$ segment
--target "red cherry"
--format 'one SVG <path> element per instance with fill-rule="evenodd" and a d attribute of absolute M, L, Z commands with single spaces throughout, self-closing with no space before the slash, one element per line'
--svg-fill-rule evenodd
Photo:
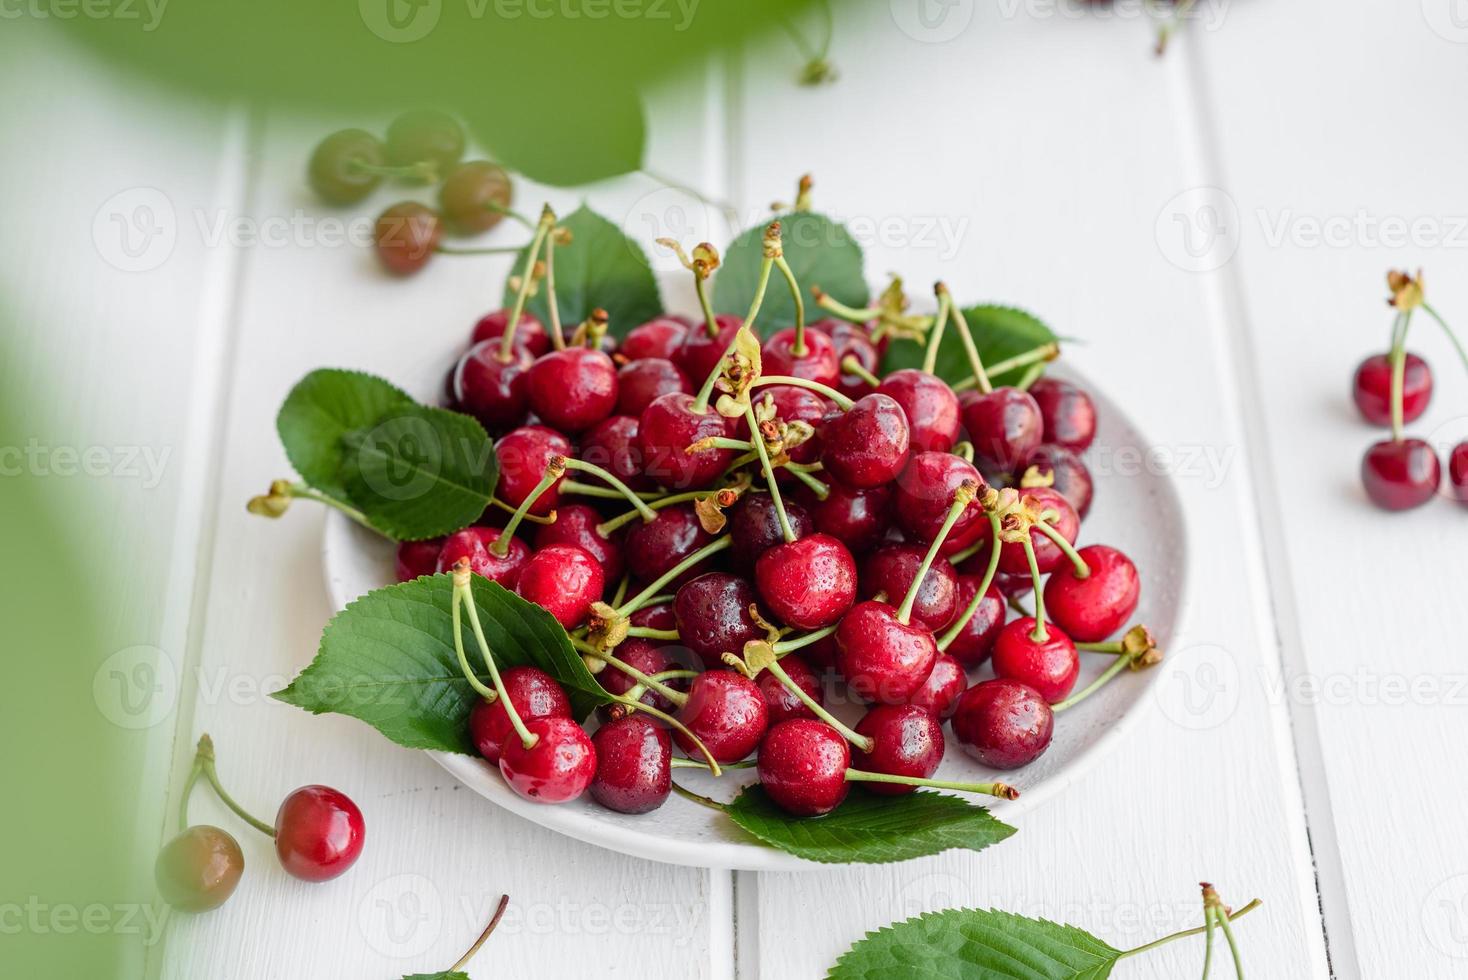
<path fill-rule="evenodd" d="M 385 268 L 396 275 L 409 275 L 418 271 L 432 258 L 441 238 L 442 228 L 440 218 L 436 211 L 417 202 L 407 201 L 390 206 L 379 215 L 374 227 L 374 241 L 376 254 Z"/>
<path fill-rule="evenodd" d="M 712 448 L 690 453 L 685 450 L 694 443 L 710 437 L 728 437 L 731 430 L 728 420 L 710 407 L 700 414 L 693 411 L 694 397 L 684 392 L 670 392 L 653 400 L 640 416 L 639 441 L 647 475 L 657 483 L 675 489 L 706 486 L 722 474 L 734 457 L 733 449 Z"/>
<path fill-rule="evenodd" d="M 1468 503 L 1468 442 L 1462 442 L 1453 448 L 1449 456 L 1449 474 L 1450 486 L 1453 497 L 1461 503 Z"/>
<path fill-rule="evenodd" d="M 445 538 L 435 538 L 426 540 L 400 542 L 397 547 L 395 565 L 396 578 L 398 582 L 406 582 L 425 575 L 433 575 L 437 570 L 437 559 Z"/>
<path fill-rule="evenodd" d="M 766 670 L 760 673 L 756 680 L 765 701 L 770 725 L 794 718 L 811 718 L 816 717 L 810 708 L 770 671 Z M 820 678 L 813 667 L 802 656 L 788 655 L 781 659 L 780 666 L 792 682 L 818 704 L 824 704 L 824 691 Z"/>
<path fill-rule="evenodd" d="M 669 670 L 680 670 L 686 667 L 674 656 L 675 648 L 642 637 L 632 637 L 623 641 L 615 650 L 617 660 L 651 677 Z M 619 669 L 609 666 L 596 675 L 599 684 L 610 693 L 626 696 L 638 683 L 632 676 Z M 639 698 L 639 702 L 668 713 L 677 710 L 675 706 L 657 691 L 645 689 Z M 689 683 L 684 679 L 671 679 L 662 683 L 675 690 L 686 691 Z"/>
<path fill-rule="evenodd" d="M 546 609 L 564 628 L 571 629 L 583 624 L 590 614 L 592 603 L 600 601 L 605 589 L 605 575 L 601 564 L 587 551 L 577 546 L 557 544 L 546 547 L 535 552 L 521 570 L 515 590 L 521 597 Z"/>
<path fill-rule="evenodd" d="M 541 321 L 528 312 L 522 312 L 514 341 L 515 345 L 524 347 L 535 358 L 548 352 L 551 346 L 550 337 Z M 490 340 L 500 341 L 509 320 L 511 310 L 502 308 L 486 314 L 477 321 L 471 335 L 471 345 Z"/>
<path fill-rule="evenodd" d="M 550 717 L 525 721 L 525 728 L 538 739 L 528 750 L 518 738 L 510 737 L 504 747 L 499 763 L 500 772 L 512 790 L 525 799 L 552 804 L 567 802 L 578 798 L 593 781 L 597 768 L 596 750 L 591 739 L 574 720 L 564 717 Z"/>
<path fill-rule="evenodd" d="M 571 718 L 570 703 L 561 687 L 550 675 L 537 668 L 529 666 L 516 666 L 503 671 L 501 677 L 505 691 L 523 721 L 550 717 Z M 470 736 L 481 756 L 491 763 L 498 763 L 505 743 L 516 740 L 516 735 L 502 700 L 497 699 L 493 702 L 477 701 L 469 716 Z"/>
<path fill-rule="evenodd" d="M 764 342 L 761 353 L 762 370 L 765 375 L 793 376 L 831 386 L 835 386 L 840 373 L 836 349 L 831 338 L 822 332 L 808 329 L 804 333 L 805 353 L 795 353 L 796 330 L 792 327 L 775 332 Z"/>
<path fill-rule="evenodd" d="M 530 407 L 543 422 L 563 432 L 578 433 L 587 430 L 611 415 L 618 400 L 617 370 L 610 357 L 601 351 L 578 347 L 549 352 L 535 360 L 528 372 L 528 394 Z"/>
<path fill-rule="evenodd" d="M 902 407 L 909 424 L 911 451 L 947 453 L 957 441 L 960 428 L 960 410 L 958 398 L 949 385 L 934 375 L 915 369 L 902 369 L 886 375 L 877 391 L 891 397 Z"/>
<path fill-rule="evenodd" d="M 528 425 L 511 431 L 500 439 L 493 447 L 501 469 L 495 495 L 511 507 L 518 507 L 538 486 L 552 458 L 556 456 L 569 457 L 572 452 L 571 443 L 563 434 L 544 426 Z M 527 512 L 538 517 L 547 515 L 557 506 L 561 481 L 559 480 L 540 493 Z"/>
<path fill-rule="evenodd" d="M 678 719 L 703 742 L 713 757 L 720 763 L 731 763 L 743 759 L 758 746 L 768 725 L 768 713 L 764 698 L 756 684 L 742 675 L 729 670 L 709 670 L 694 678 L 690 686 L 687 700 L 678 713 Z M 675 732 L 673 737 L 678 746 L 692 758 L 702 755 L 683 732 Z"/>
<path fill-rule="evenodd" d="M 620 351 L 630 362 L 651 357 L 674 360 L 685 339 L 688 329 L 687 325 L 676 319 L 664 316 L 656 318 L 632 329 L 621 341 Z"/>
<path fill-rule="evenodd" d="M 1380 426 L 1391 426 L 1391 391 L 1392 365 L 1389 355 L 1379 354 L 1367 358 L 1360 363 L 1354 375 L 1352 395 L 1359 412 L 1367 422 Z M 1408 352 L 1405 357 L 1402 397 L 1404 423 L 1409 423 L 1419 418 L 1428 408 L 1433 391 L 1433 377 L 1429 364 L 1418 355 Z"/>
<path fill-rule="evenodd" d="M 837 665 L 854 695 L 862 701 L 895 704 L 904 703 L 918 691 L 926 680 L 938 655 L 935 638 L 931 632 L 920 626 L 900 623 L 895 607 L 883 602 L 865 601 L 855 605 L 842 619 L 835 634 L 839 650 Z"/>
<path fill-rule="evenodd" d="M 1032 688 L 1052 704 L 1062 701 L 1074 687 L 1080 671 L 1079 656 L 1073 642 L 1062 630 L 1052 624 L 1048 626 L 1045 639 L 1036 639 L 1033 635 L 1036 625 L 1034 617 L 1021 617 L 1007 624 L 996 638 L 992 654 L 994 671 L 998 677 L 1017 681 Z"/>
<path fill-rule="evenodd" d="M 1440 463 L 1432 446 L 1420 439 L 1404 439 L 1400 441 L 1384 440 L 1373 444 L 1366 453 L 1361 464 L 1361 478 L 1368 497 L 1380 508 L 1393 511 L 1407 510 L 1424 504 L 1435 495 L 1441 480 Z"/>
<path fill-rule="evenodd" d="M 838 364 L 843 364 L 847 357 L 853 357 L 862 368 L 874 375 L 879 373 L 881 356 L 866 334 L 859 329 L 843 321 L 838 321 L 831 335 L 836 348 Z M 858 399 L 876 390 L 869 382 L 859 375 L 843 373 L 838 380 L 837 389 L 850 398 Z"/>
<path fill-rule="evenodd" d="M 155 863 L 155 880 L 162 899 L 176 910 L 193 913 L 208 911 L 223 905 L 235 891 L 244 869 L 244 858 L 237 840 L 225 830 L 211 825 L 196 825 L 188 828 L 170 840 L 159 853 Z"/>
<path fill-rule="evenodd" d="M 1053 712 L 1042 696 L 1031 688 L 1014 680 L 996 679 L 976 684 L 961 696 L 951 722 L 954 733 L 966 753 L 988 767 L 1004 770 L 1020 768 L 1039 757 L 1049 746 L 1053 732 Z"/>
<path fill-rule="evenodd" d="M 956 708 L 958 699 L 969 684 L 963 667 L 954 657 L 940 652 L 926 681 L 908 700 L 908 704 L 919 707 L 941 720 L 949 718 Z"/>
<path fill-rule="evenodd" d="M 890 603 L 901 603 L 926 556 L 926 546 L 889 544 L 875 550 L 863 560 L 860 570 L 860 594 L 865 598 L 872 598 L 883 592 Z M 911 621 L 932 631 L 940 630 L 951 622 L 958 607 L 958 579 L 952 565 L 945 561 L 935 561 L 928 569 L 919 588 L 911 613 Z"/>
<path fill-rule="evenodd" d="M 1021 477 L 1034 468 L 1036 477 L 1053 479 L 1052 489 L 1068 500 L 1079 517 L 1084 519 L 1088 513 L 1093 499 L 1094 485 L 1090 471 L 1081 458 L 1073 451 L 1057 444 L 1043 444 L 1029 454 L 1019 470 Z"/>
<path fill-rule="evenodd" d="M 1069 543 L 1074 544 L 1079 532 L 1079 517 L 1066 499 L 1052 488 L 1037 487 L 1021 490 L 1022 494 L 1030 498 L 1040 511 L 1055 510 L 1059 516 L 1051 525 Z M 1059 546 L 1040 530 L 1031 527 L 1030 536 L 1040 573 L 1044 575 L 1070 562 Z M 1011 574 L 1028 576 L 1030 566 L 1022 543 L 1004 542 L 1001 548 L 1000 569 Z M 988 523 L 986 519 L 983 530 L 988 531 Z"/>
<path fill-rule="evenodd" d="M 765 639 L 765 631 L 752 618 L 750 610 L 757 600 L 756 590 L 748 580 L 723 572 L 707 572 L 689 581 L 678 589 L 673 603 L 681 643 L 698 656 L 706 668 L 717 669 L 725 666 L 721 658 L 726 651 L 742 657 L 746 641 Z"/>
<path fill-rule="evenodd" d="M 596 757 L 596 771 L 590 786 L 591 795 L 598 803 L 617 812 L 639 814 L 655 810 L 665 802 L 671 791 L 671 740 L 667 732 L 640 714 L 631 714 L 602 725 L 592 738 Z"/>
<path fill-rule="evenodd" d="M 699 549 L 712 542 L 713 536 L 703 529 L 692 504 L 680 504 L 662 508 L 656 512 L 656 518 L 649 523 L 636 519 L 628 529 L 624 541 L 624 555 L 628 569 L 638 581 L 651 583 Z M 696 566 L 683 574 L 670 585 L 675 587 L 699 574 L 701 569 Z"/>
<path fill-rule="evenodd" d="M 843 736 L 826 723 L 811 719 L 791 719 L 772 727 L 760 745 L 758 764 L 759 782 L 770 799 L 785 811 L 800 817 L 818 816 L 834 810 L 844 799 L 848 790 L 846 774 L 850 761 L 849 747 Z"/>
<path fill-rule="evenodd" d="M 361 811 L 349 797 L 335 789 L 319 785 L 309 785 L 293 790 L 282 803 L 275 819 L 275 847 L 280 864 L 289 874 L 304 881 L 321 882 L 336 878 L 349 869 L 360 855 L 365 839 L 365 825 Z"/>
<path fill-rule="evenodd" d="M 1041 377 L 1027 390 L 1039 408 L 1042 418 L 1044 441 L 1062 446 L 1078 453 L 1088 448 L 1094 440 L 1097 426 L 1097 413 L 1091 397 L 1084 389 L 1070 382 L 1050 377 Z"/>
<path fill-rule="evenodd" d="M 1006 471 L 1012 471 L 1043 441 L 1044 423 L 1040 408 L 1027 392 L 1011 387 L 1000 387 L 988 394 L 968 399 L 963 412 L 964 423 L 978 455 Z"/>
<path fill-rule="evenodd" d="M 472 572 L 509 589 L 514 589 L 524 566 L 530 557 L 530 550 L 524 542 L 512 537 L 503 558 L 497 555 L 488 548 L 502 537 L 501 529 L 481 526 L 474 526 L 455 533 L 445 538 L 437 556 L 436 571 L 442 573 L 451 571 L 460 559 L 467 558 Z"/>
<path fill-rule="evenodd" d="M 644 358 L 627 363 L 617 371 L 618 398 L 616 410 L 620 415 L 639 417 L 649 404 L 659 396 L 671 392 L 691 393 L 692 389 L 688 377 L 670 360 L 659 358 Z"/>
<path fill-rule="evenodd" d="M 838 481 L 856 489 L 867 489 L 889 483 L 903 470 L 909 454 L 909 432 L 907 418 L 900 405 L 888 395 L 874 393 L 857 400 L 851 409 L 834 416 L 826 422 L 822 435 L 822 461 L 826 470 Z"/>
<path fill-rule="evenodd" d="M 870 753 L 857 748 L 852 754 L 852 766 L 863 771 L 930 779 L 942 761 L 945 745 L 940 723 L 933 713 L 913 704 L 885 705 L 872 707 L 855 726 L 856 733 L 871 739 L 873 743 Z M 911 794 L 916 786 L 890 783 L 869 782 L 864 784 L 868 791 L 879 795 L 894 796 Z"/>
<path fill-rule="evenodd" d="M 489 431 L 496 432 L 511 428 L 523 422 L 528 410 L 528 371 L 533 361 L 529 352 L 521 347 L 516 347 L 508 361 L 501 360 L 499 341 L 484 341 L 473 346 L 459 359 L 450 377 L 449 386 L 452 402 L 458 410 L 474 416 Z"/>
<path fill-rule="evenodd" d="M 1080 578 L 1071 562 L 1062 563 L 1050 577 L 1044 591 L 1046 614 L 1075 642 L 1100 642 L 1125 626 L 1136 609 L 1140 594 L 1140 579 L 1135 566 L 1122 552 L 1108 546 L 1094 545 L 1079 550 L 1092 573 L 1086 578 Z"/>
<path fill-rule="evenodd" d="M 661 630 L 676 630 L 676 617 L 672 603 L 668 601 L 646 606 L 630 614 L 629 621 L 632 625 Z"/>
<path fill-rule="evenodd" d="M 946 652 L 966 668 L 976 667 L 989 657 L 998 634 L 1005 622 L 1008 607 L 1003 594 L 997 586 L 991 584 L 974 615 L 952 640 Z M 967 609 L 982 581 L 982 575 L 961 574 L 958 579 L 957 609 L 960 614 Z"/>
<path fill-rule="evenodd" d="M 556 545 L 573 545 L 585 550 L 602 566 L 605 582 L 615 582 L 620 579 L 624 570 L 624 563 L 621 544 L 617 539 L 603 536 L 596 528 L 603 521 L 598 511 L 586 504 L 565 504 L 558 507 L 556 522 L 537 527 L 533 544 L 537 550 Z"/>
<path fill-rule="evenodd" d="M 895 495 L 896 521 L 917 541 L 928 544 L 936 538 L 952 506 L 955 493 L 963 483 L 972 482 L 982 489 L 986 485 L 976 468 L 961 457 L 943 452 L 922 452 L 914 455 L 898 478 Z M 966 547 L 990 526 L 981 506 L 975 500 L 963 509 L 940 550 L 943 554 L 952 554 Z"/>
<path fill-rule="evenodd" d="M 717 336 L 711 337 L 703 321 L 688 328 L 682 344 L 672 359 L 696 385 L 701 385 L 720 364 L 725 351 L 742 325 L 742 318 L 735 315 L 717 314 L 716 319 Z"/>
<path fill-rule="evenodd" d="M 767 551 L 783 543 L 783 533 L 772 498 L 766 493 L 750 492 L 745 494 L 729 516 L 728 528 L 732 540 L 731 557 L 736 567 L 752 571 L 758 558 Z M 807 510 L 799 504 L 787 499 L 783 503 L 787 519 L 798 540 L 815 532 L 815 526 Z"/>
<path fill-rule="evenodd" d="M 852 607 L 857 589 L 857 569 L 851 554 L 840 541 L 828 535 L 817 533 L 795 541 L 783 543 L 763 554 L 755 564 L 755 578 L 758 591 L 767 606 L 784 625 L 807 630 L 817 629 L 834 624 Z"/>
<path fill-rule="evenodd" d="M 655 486 L 643 471 L 639 419 L 625 415 L 613 415 L 582 435 L 580 440 L 579 459 L 605 468 L 635 491 L 648 490 Z"/>
<path fill-rule="evenodd" d="M 861 490 L 855 490 L 834 482 L 829 485 L 829 492 L 825 501 L 814 501 L 810 506 L 817 530 L 842 540 L 854 554 L 860 554 L 870 550 L 885 539 L 892 522 L 892 509 L 893 488 L 887 485 Z"/>

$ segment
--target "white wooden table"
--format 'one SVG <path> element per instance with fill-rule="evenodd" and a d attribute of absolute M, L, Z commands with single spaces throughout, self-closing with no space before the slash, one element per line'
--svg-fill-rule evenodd
<path fill-rule="evenodd" d="M 156 764 L 138 802 L 162 835 L 163 792 L 201 730 L 214 734 L 229 784 L 261 808 L 294 785 L 320 780 L 348 790 L 370 815 L 369 847 L 351 874 L 327 886 L 303 886 L 273 867 L 261 842 L 245 840 L 253 870 L 222 912 L 179 923 L 146 963 L 151 975 L 192 980 L 388 976 L 446 967 L 477 933 L 501 891 L 513 896 L 510 916 L 470 970 L 473 976 L 814 978 L 864 931 L 930 908 L 985 905 L 1070 922 L 1124 947 L 1200 922 L 1196 882 L 1209 878 L 1235 904 L 1259 896 L 1267 905 L 1240 927 L 1252 977 L 1432 978 L 1468 975 L 1468 853 L 1463 580 L 1468 513 L 1443 503 L 1391 518 L 1364 503 L 1354 472 L 1371 434 L 1354 420 L 1345 392 L 1354 363 L 1385 340 L 1384 270 L 1424 266 L 1435 305 L 1468 329 L 1468 262 L 1461 94 L 1468 79 L 1468 27 L 1448 0 L 1210 4 L 1160 63 L 1135 5 L 1085 16 L 1063 3 L 953 1 L 919 22 L 912 0 L 840 8 L 831 88 L 794 87 L 796 56 L 782 37 L 653 98 L 650 166 L 734 202 L 752 222 L 807 169 L 817 176 L 817 205 L 869 230 L 867 267 L 1030 308 L 1077 342 L 1066 353 L 1150 432 L 1181 489 L 1191 527 L 1191 603 L 1147 718 L 1131 740 L 995 848 L 872 869 L 769 875 L 713 873 L 630 859 L 562 838 L 486 804 L 421 755 L 396 748 L 348 718 L 314 718 L 265 697 L 309 660 L 329 611 L 319 565 L 321 515 L 302 505 L 277 524 L 246 516 L 242 502 L 287 471 L 272 416 L 291 383 L 323 364 L 401 374 L 405 357 L 438 358 L 497 297 L 505 266 L 496 260 L 438 260 L 409 286 L 378 276 L 367 251 L 342 242 L 300 180 L 310 143 L 346 121 L 159 107 L 141 85 L 116 79 L 61 48 L 0 64 L 0 77 L 36 95 L 0 106 L 5 131 L 24 126 L 39 148 L 0 185 L 0 203 L 28 234 L 5 236 L 0 276 L 35 330 L 19 346 L 30 367 L 66 378 L 70 418 L 99 442 L 169 450 L 158 485 L 117 490 L 117 539 L 100 543 L 99 563 L 131 572 L 135 590 L 113 618 L 116 648 L 156 646 L 182 671 L 181 696 L 150 730 Z M 640 177 L 587 188 L 589 200 L 638 235 L 725 239 L 688 199 Z M 1421 433 L 1468 433 L 1468 388 L 1443 340 L 1422 325 L 1413 346 L 1433 359 L 1439 390 Z M 138 216 L 140 204 L 173 220 L 174 240 L 119 254 L 110 215 Z M 1194 975 L 1200 949 L 1183 944 L 1124 965 L 1118 976 Z M 544 192 L 521 184 L 527 207 Z M 545 195 L 567 208 L 579 194 Z"/>

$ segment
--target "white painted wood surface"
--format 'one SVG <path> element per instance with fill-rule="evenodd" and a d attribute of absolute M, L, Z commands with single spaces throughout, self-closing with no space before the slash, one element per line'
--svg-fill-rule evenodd
<path fill-rule="evenodd" d="M 439 260 L 409 286 L 383 279 L 364 250 L 334 244 L 299 176 L 312 140 L 345 120 L 194 116 L 152 107 L 144 90 L 116 86 L 66 53 L 0 68 L 10 78 L 52 77 L 66 120 L 7 106 L 6 126 L 42 126 L 53 166 L 106 144 L 106 164 L 67 169 L 62 199 L 37 191 L 62 179 L 34 165 L 0 191 L 29 234 L 5 243 L 4 281 L 37 325 L 20 349 L 77 393 L 76 424 L 98 441 L 177 447 L 163 483 L 148 496 L 120 487 L 114 559 L 135 558 L 139 590 L 114 645 L 156 644 L 187 669 L 181 709 L 153 734 L 183 758 L 199 730 L 215 734 L 230 785 L 262 811 L 291 785 L 324 780 L 352 793 L 369 813 L 371 844 L 350 877 L 309 888 L 278 872 L 262 842 L 243 838 L 252 872 L 224 911 L 176 926 L 150 966 L 156 975 L 193 980 L 395 975 L 447 966 L 477 932 L 500 891 L 513 895 L 515 913 L 469 971 L 476 976 L 815 977 L 866 930 L 926 909 L 976 904 L 1069 921 L 1124 947 L 1197 922 L 1196 881 L 1213 879 L 1231 901 L 1266 900 L 1241 929 L 1252 977 L 1453 977 L 1468 969 L 1468 848 L 1460 831 L 1468 781 L 1461 768 L 1464 514 L 1445 504 L 1386 518 L 1360 500 L 1354 468 L 1371 435 L 1351 415 L 1345 390 L 1354 362 L 1385 339 L 1382 274 L 1388 266 L 1426 267 L 1430 294 L 1447 315 L 1468 310 L 1462 174 L 1468 143 L 1454 112 L 1468 64 L 1449 0 L 1340 9 L 1322 1 L 1208 7 L 1160 63 L 1134 7 L 1083 16 L 1063 5 L 959 1 L 922 29 L 908 0 L 838 10 L 835 87 L 793 87 L 796 56 L 781 37 L 712 73 L 700 99 L 674 91 L 653 100 L 651 166 L 732 200 L 748 222 L 812 170 L 819 206 L 870 230 L 868 268 L 903 272 L 916 292 L 939 275 L 961 296 L 1025 305 L 1078 341 L 1066 351 L 1148 430 L 1179 482 L 1191 524 L 1191 604 L 1154 708 L 1134 739 L 988 853 L 803 875 L 724 875 L 636 861 L 566 840 L 486 805 L 431 764 L 339 718 L 312 718 L 263 697 L 309 660 L 328 610 L 319 570 L 320 515 L 303 506 L 273 525 L 246 516 L 242 500 L 288 470 L 272 429 L 278 401 L 301 373 L 327 363 L 398 374 L 406 331 L 433 360 L 496 300 L 505 267 L 495 260 Z M 175 251 L 156 268 L 122 273 L 92 243 L 92 218 L 114 195 L 150 185 L 163 191 L 179 220 Z M 639 177 L 586 189 L 591 202 L 638 234 L 724 239 L 717 215 Z M 1420 322 L 1413 343 L 1437 368 L 1438 399 L 1417 431 L 1462 437 L 1468 387 L 1433 325 Z M 1426 220 L 1444 241 L 1392 248 L 1351 231 L 1342 245 L 1309 245 L 1307 221 L 1356 216 Z M 305 222 L 281 244 L 208 244 L 220 218 Z M 1183 945 L 1125 965 L 1118 976 L 1194 975 L 1199 949 Z M 1331 681 L 1317 697 L 1301 678 Z"/>

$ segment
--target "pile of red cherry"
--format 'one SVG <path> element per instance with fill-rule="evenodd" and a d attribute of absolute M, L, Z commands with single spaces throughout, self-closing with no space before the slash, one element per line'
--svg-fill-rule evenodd
<path fill-rule="evenodd" d="M 567 695 L 546 672 L 522 665 L 494 675 L 469 721 L 473 742 L 519 795 L 545 803 L 565 802 L 584 793 L 622 813 L 647 813 L 669 796 L 672 768 L 734 766 L 754 753 L 764 791 L 792 815 L 817 816 L 839 805 L 852 781 L 889 795 L 930 784 L 1009 797 L 1017 793 L 1002 783 L 962 784 L 931 780 L 944 754 L 944 720 L 967 752 L 992 769 L 1015 769 L 1036 759 L 1050 744 L 1054 717 L 1125 669 L 1149 665 L 1160 655 L 1144 627 L 1123 631 L 1139 603 L 1139 573 L 1124 553 L 1104 545 L 1073 548 L 1093 493 L 1083 454 L 1096 435 L 1096 408 L 1085 390 L 1063 380 L 1028 377 L 1029 386 L 991 387 L 963 318 L 941 285 L 933 331 L 960 330 L 977 372 L 960 393 L 929 370 L 906 369 L 875 377 L 886 343 L 879 309 L 848 311 L 856 322 L 830 318 L 783 327 L 759 343 L 749 315 L 661 316 L 611 342 L 599 310 L 568 340 L 520 308 L 483 316 L 448 379 L 449 401 L 497 435 L 498 503 L 478 524 L 438 540 L 400 544 L 398 578 L 455 571 L 456 614 L 472 573 L 494 580 L 553 614 L 606 690 L 617 697 L 590 736 L 573 720 Z M 825 674 L 840 680 L 835 690 L 869 707 L 852 728 L 827 711 Z M 1098 681 L 1075 695 L 1083 649 L 1113 660 Z M 701 245 L 691 267 L 701 294 L 718 253 Z M 767 232 L 765 272 L 781 263 L 778 222 Z M 1031 592 L 1034 614 L 1006 617 Z M 995 676 L 972 683 L 969 675 L 988 660 Z M 1054 344 L 1028 360 L 1053 359 Z"/>
<path fill-rule="evenodd" d="M 1359 364 L 1353 379 L 1353 399 L 1362 417 L 1372 425 L 1392 427 L 1392 438 L 1375 442 L 1362 458 L 1361 477 L 1369 499 L 1383 509 L 1396 511 L 1414 508 L 1428 502 L 1440 489 L 1442 474 L 1436 449 L 1425 440 L 1405 437 L 1403 426 L 1421 417 L 1427 409 L 1433 392 L 1433 375 L 1425 359 L 1405 349 L 1412 314 L 1420 308 L 1439 323 L 1468 365 L 1468 355 L 1442 317 L 1424 299 L 1421 272 L 1415 279 L 1404 272 L 1388 272 L 1389 304 L 1397 311 L 1388 352 L 1369 357 Z M 1458 502 L 1468 504 L 1468 440 L 1456 444 L 1448 455 L 1449 492 Z"/>

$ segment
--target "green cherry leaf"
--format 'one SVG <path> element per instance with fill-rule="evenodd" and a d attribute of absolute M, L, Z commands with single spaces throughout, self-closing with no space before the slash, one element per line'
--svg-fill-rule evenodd
<path fill-rule="evenodd" d="M 986 365 L 994 364 L 1060 339 L 1044 322 L 1026 311 L 1002 305 L 984 304 L 963 309 L 981 359 Z M 950 319 L 939 347 L 935 373 L 950 385 L 971 377 L 973 372 L 958 334 L 955 320 Z M 924 358 L 924 345 L 913 340 L 899 339 L 891 343 L 882 363 L 882 374 L 905 368 L 921 368 Z M 1015 383 L 1023 373 L 1023 368 L 997 376 L 990 376 L 996 386 Z"/>
<path fill-rule="evenodd" d="M 584 83 L 596 87 L 595 97 L 567 100 L 550 108 L 538 90 L 534 98 L 480 98 L 465 107 L 466 121 L 471 131 L 486 145 L 493 159 L 531 181 L 557 187 L 574 187 L 635 172 L 643 167 L 647 141 L 647 122 L 643 101 L 636 90 L 608 74 Z M 542 87 L 541 79 L 528 83 L 535 91 Z"/>
<path fill-rule="evenodd" d="M 430 974 L 416 974 L 404 976 L 403 980 L 471 980 L 468 974 L 458 971 L 450 971 Z"/>
<path fill-rule="evenodd" d="M 276 699 L 317 714 L 338 713 L 362 720 L 399 745 L 411 748 L 476 754 L 468 733 L 468 715 L 480 698 L 464 677 L 455 651 L 452 618 L 452 578 L 442 573 L 376 590 L 347 605 L 325 628 L 316 657 Z M 518 665 L 534 665 L 554 677 L 566 690 L 578 720 L 609 699 L 572 648 L 564 629 L 543 609 L 478 576 L 472 576 L 472 590 L 487 641 L 501 670 Z M 471 667 L 486 686 L 490 681 L 466 616 L 463 626 L 464 645 Z"/>
<path fill-rule="evenodd" d="M 368 425 L 344 433 L 340 439 L 342 454 L 339 476 L 347 500 L 360 510 L 375 529 L 398 540 L 418 540 L 440 536 L 472 524 L 490 504 L 498 476 L 498 465 L 491 440 L 477 419 L 459 413 L 416 404 L 396 405 Z"/>
<path fill-rule="evenodd" d="M 783 253 L 801 289 L 808 323 L 823 316 L 810 291 L 816 285 L 839 301 L 858 308 L 866 306 L 870 295 L 865 277 L 862 248 L 844 226 L 823 215 L 807 211 L 780 215 Z M 757 289 L 763 255 L 764 224 L 746 230 L 729 245 L 714 282 L 713 303 L 716 312 L 745 315 Z M 795 304 L 783 277 L 778 271 L 772 274 L 756 323 L 763 337 L 795 324 Z"/>
<path fill-rule="evenodd" d="M 293 387 L 277 414 L 277 429 L 289 461 L 309 486 L 342 500 L 347 495 L 340 479 L 343 456 L 342 437 L 347 433 L 373 424 L 392 409 L 415 404 L 413 399 L 399 388 L 380 378 L 361 372 L 339 369 L 319 369 L 310 373 Z"/>
<path fill-rule="evenodd" d="M 854 791 L 834 812 L 818 818 L 794 818 L 776 806 L 757 783 L 744 789 L 733 802 L 721 805 L 725 813 L 737 824 L 768 845 L 809 860 L 826 863 L 889 863 L 938 853 L 955 847 L 979 851 L 1012 835 L 1016 830 L 993 817 L 987 809 L 953 796 L 923 790 L 895 798 Z"/>
<path fill-rule="evenodd" d="M 843 954 L 827 975 L 827 980 L 884 980 L 896 976 L 919 976 L 936 980 L 1104 980 L 1123 953 L 1081 929 L 991 910 L 952 909 L 918 916 L 867 934 Z"/>
<path fill-rule="evenodd" d="M 570 215 L 562 217 L 558 223 L 572 232 L 571 244 L 556 247 L 554 261 L 558 309 L 567 334 L 597 307 L 608 310 L 610 335 L 621 337 L 633 328 L 659 315 L 663 311 L 659 289 L 645 251 L 616 225 L 583 205 Z M 543 281 L 537 294 L 528 301 L 528 310 L 545 323 L 549 323 L 548 292 Z M 518 275 L 525 266 L 526 250 L 521 251 L 512 265 L 512 275 Z M 515 292 L 506 284 L 504 306 L 513 307 Z"/>

